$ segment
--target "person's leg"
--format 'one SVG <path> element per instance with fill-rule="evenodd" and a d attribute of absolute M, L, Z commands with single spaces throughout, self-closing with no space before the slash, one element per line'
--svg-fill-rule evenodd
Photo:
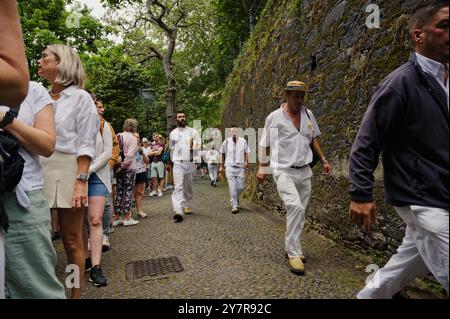
<path fill-rule="evenodd" d="M 103 238 L 103 233 L 102 222 L 104 207 L 105 207 L 106 197 L 102 196 L 90 196 L 88 199 L 88 220 L 90 231 L 90 236 L 89 236 L 91 251 L 91 260 L 93 266 L 102 264 L 101 263 L 102 244 Z"/>
<path fill-rule="evenodd" d="M 196 165 L 194 164 L 186 163 L 185 167 L 184 186 L 184 201 L 183 208 L 187 208 L 190 209 L 192 208 L 193 200 L 193 192 L 194 174 L 193 176 L 194 167 L 190 168 L 189 165 Z"/>
<path fill-rule="evenodd" d="M 184 194 L 183 185 L 184 187 L 184 176 L 185 178 L 183 166 L 175 162 L 173 168 L 174 190 L 172 194 L 172 199 L 173 209 L 175 213 L 179 214 L 183 214 Z"/>
<path fill-rule="evenodd" d="M 140 183 L 136 184 L 135 190 L 135 194 L 136 206 L 137 212 L 143 212 L 142 201 L 142 197 L 144 193 L 145 189 L 145 182 Z"/>
<path fill-rule="evenodd" d="M 78 266 L 79 272 L 79 278 L 78 287 L 72 288 L 72 299 L 79 299 L 81 294 L 81 288 L 84 276 L 85 254 L 83 240 L 82 236 L 84 219 L 84 214 L 85 208 L 71 208 L 69 209 L 58 209 L 61 237 L 64 245 L 68 264 Z"/>
<path fill-rule="evenodd" d="M 111 194 L 108 194 L 105 199 L 105 206 L 102 219 L 102 223 L 103 235 L 108 237 L 110 228 L 111 212 Z"/>
<path fill-rule="evenodd" d="M 296 181 L 296 188 L 298 193 L 300 197 L 300 202 L 303 208 L 300 214 L 298 228 L 299 226 L 299 235 L 298 239 L 300 250 L 302 253 L 301 242 L 301 235 L 304 227 L 305 221 L 305 216 L 306 210 L 309 200 L 311 193 L 311 182 L 312 172 L 309 166 L 297 171 L 298 177 Z"/>
<path fill-rule="evenodd" d="M 159 162 L 158 165 L 158 183 L 159 187 L 158 192 L 158 196 L 162 196 L 164 187 L 164 175 L 165 169 L 164 164 L 163 162 Z"/>
<path fill-rule="evenodd" d="M 123 206 L 123 210 L 125 213 L 124 222 L 130 220 L 131 218 L 131 209 L 134 197 L 135 179 L 136 174 L 134 170 L 128 170 L 123 174 L 125 175 L 124 180 L 124 191 Z M 136 220 L 136 224 L 138 223 Z"/>
<path fill-rule="evenodd" d="M 449 211 L 444 209 L 419 206 L 411 206 L 412 215 L 415 219 L 416 230 L 413 234 L 415 243 L 420 255 L 430 271 L 436 279 L 445 289 L 448 296 L 449 290 Z"/>
<path fill-rule="evenodd" d="M 274 171 L 273 176 L 277 185 L 277 191 L 285 206 L 286 212 L 285 248 L 289 257 L 298 257 L 302 255 L 299 239 L 304 219 L 304 215 L 305 207 L 302 205 L 300 197 L 295 184 L 295 177 L 291 172 L 283 171 Z"/>
<path fill-rule="evenodd" d="M 226 173 L 228 184 L 229 191 L 230 195 L 230 202 L 232 207 L 238 207 L 238 203 L 237 186 L 237 176 L 233 175 L 231 171 L 227 170 Z"/>
<path fill-rule="evenodd" d="M 59 229 L 58 214 L 56 209 L 51 209 L 51 225 L 52 239 L 56 239 L 60 237 L 59 233 Z"/>
<path fill-rule="evenodd" d="M 122 172 L 121 174 L 116 177 L 116 190 L 114 200 L 114 221 L 118 221 L 120 220 L 120 216 L 124 213 L 123 206 L 124 195 L 125 181 L 125 172 Z"/>
<path fill-rule="evenodd" d="M 244 170 L 242 170 L 239 175 L 239 176 L 236 177 L 236 194 L 238 205 L 239 203 L 239 198 L 242 193 L 245 189 L 245 181 Z"/>
<path fill-rule="evenodd" d="M 405 235 L 401 245 L 397 248 L 397 253 L 392 256 L 385 266 L 378 270 L 372 278 L 361 291 L 357 295 L 357 299 L 389 299 L 407 285 L 415 278 L 419 276 L 423 276 L 427 274 L 428 270 L 420 255 L 414 242 L 413 229 L 415 228 L 411 221 L 410 217 L 406 216 L 403 220 L 407 223 Z"/>
<path fill-rule="evenodd" d="M 5 260 L 4 241 L 4 232 L 2 228 L 0 226 L 0 299 L 5 299 Z"/>

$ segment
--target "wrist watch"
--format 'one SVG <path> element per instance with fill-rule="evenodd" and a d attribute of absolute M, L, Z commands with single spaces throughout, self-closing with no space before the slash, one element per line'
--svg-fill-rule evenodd
<path fill-rule="evenodd" d="M 83 182 L 87 182 L 89 178 L 90 177 L 86 174 L 81 173 L 77 175 L 76 179 L 79 181 Z"/>
<path fill-rule="evenodd" d="M 0 128 L 2 129 L 8 125 L 12 123 L 15 117 L 13 113 L 11 111 L 7 111 L 4 116 L 1 122 L 0 123 Z"/>

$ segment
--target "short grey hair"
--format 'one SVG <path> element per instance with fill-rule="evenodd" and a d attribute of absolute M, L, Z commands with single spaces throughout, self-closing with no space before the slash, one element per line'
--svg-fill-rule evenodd
<path fill-rule="evenodd" d="M 79 55 L 75 49 L 65 45 L 57 44 L 55 45 L 50 45 L 46 48 L 49 50 L 56 56 L 59 62 L 57 68 L 57 72 L 55 82 L 62 85 L 66 86 L 72 84 L 80 88 L 84 88 L 85 77 L 85 73 L 84 68 L 80 59 Z"/>
<path fill-rule="evenodd" d="M 138 123 L 138 122 L 136 119 L 130 118 L 126 120 L 125 121 L 123 125 L 123 131 L 134 133 L 137 133 Z"/>

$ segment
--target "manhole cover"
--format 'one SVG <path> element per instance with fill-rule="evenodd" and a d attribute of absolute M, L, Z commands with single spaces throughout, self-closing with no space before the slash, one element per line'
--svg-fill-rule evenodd
<path fill-rule="evenodd" d="M 178 273 L 183 271 L 184 269 L 178 257 L 172 256 L 170 257 L 163 257 L 141 261 L 137 261 L 130 263 L 126 264 L 126 274 L 127 280 L 134 279 L 139 279 L 148 276 L 155 277 L 172 273 Z"/>

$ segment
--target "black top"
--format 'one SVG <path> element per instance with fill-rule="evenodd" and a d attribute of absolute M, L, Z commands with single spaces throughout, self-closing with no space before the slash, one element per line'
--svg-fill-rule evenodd
<path fill-rule="evenodd" d="M 373 173 L 378 163 L 379 155 L 382 151 L 386 202 L 396 206 L 417 205 L 449 209 L 449 113 L 446 93 L 439 83 L 430 75 L 424 72 L 417 62 L 415 54 L 412 54 L 409 61 L 395 70 L 379 84 L 371 100 L 351 150 L 350 163 L 350 176 L 352 184 L 350 190 L 351 200 L 363 202 L 372 201 Z"/>

